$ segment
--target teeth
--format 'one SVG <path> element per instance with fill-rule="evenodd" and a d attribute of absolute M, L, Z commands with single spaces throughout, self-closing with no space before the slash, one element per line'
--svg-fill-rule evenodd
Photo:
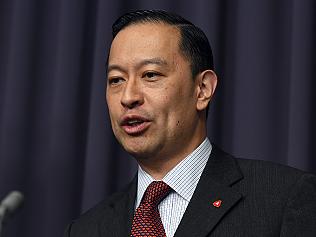
<path fill-rule="evenodd" d="M 138 120 L 129 120 L 127 123 L 130 125 L 137 124 L 138 123 L 142 123 L 142 121 Z"/>

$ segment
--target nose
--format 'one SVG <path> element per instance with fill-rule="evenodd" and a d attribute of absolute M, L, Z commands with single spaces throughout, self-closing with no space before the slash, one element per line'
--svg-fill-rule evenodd
<path fill-rule="evenodd" d="M 138 80 L 131 79 L 126 82 L 125 87 L 122 94 L 121 101 L 122 106 L 126 108 L 131 109 L 136 107 L 142 105 L 144 101 L 143 94 L 141 87 L 137 81 Z"/>

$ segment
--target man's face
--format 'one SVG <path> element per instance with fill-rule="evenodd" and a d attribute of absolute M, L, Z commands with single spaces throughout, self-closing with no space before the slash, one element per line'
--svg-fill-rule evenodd
<path fill-rule="evenodd" d="M 198 122 L 197 99 L 197 85 L 192 77 L 190 65 L 187 59 L 183 57 L 179 49 L 179 42 L 180 34 L 177 28 L 164 24 L 145 23 L 141 24 L 131 25 L 120 31 L 114 39 L 111 46 L 108 64 L 108 78 L 106 96 L 112 126 L 115 136 L 127 152 L 140 159 L 159 157 L 166 159 L 186 149 L 191 149 L 193 137 L 200 136 L 197 126 Z"/>

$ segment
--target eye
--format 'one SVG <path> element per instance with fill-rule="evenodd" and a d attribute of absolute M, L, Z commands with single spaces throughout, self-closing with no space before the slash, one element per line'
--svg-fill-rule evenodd
<path fill-rule="evenodd" d="M 154 79 L 156 77 L 161 76 L 161 74 L 157 72 L 153 72 L 152 71 L 144 73 L 142 77 L 145 78 Z"/>
<path fill-rule="evenodd" d="M 124 78 L 118 77 L 111 77 L 113 78 L 109 78 L 108 81 L 109 85 L 117 85 L 123 82 L 124 82 Z"/>

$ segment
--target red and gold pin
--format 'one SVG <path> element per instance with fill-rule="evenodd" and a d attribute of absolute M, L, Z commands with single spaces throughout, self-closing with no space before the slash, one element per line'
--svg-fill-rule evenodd
<path fill-rule="evenodd" d="M 222 202 L 223 201 L 219 199 L 219 200 L 214 201 L 213 204 L 214 207 L 219 208 L 221 206 Z"/>

